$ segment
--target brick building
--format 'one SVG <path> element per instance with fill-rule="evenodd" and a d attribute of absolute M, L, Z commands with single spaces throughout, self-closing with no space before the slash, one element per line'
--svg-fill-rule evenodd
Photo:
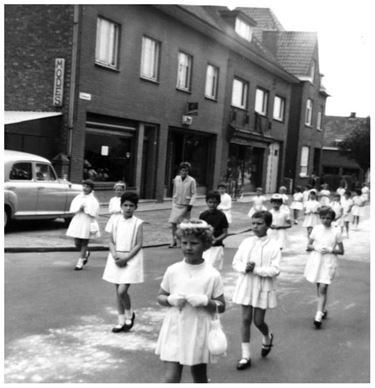
<path fill-rule="evenodd" d="M 223 7 L 164 5 L 5 5 L 5 109 L 9 114 L 18 111 L 38 112 L 37 124 L 24 125 L 16 120 L 6 126 L 6 147 L 42 154 L 59 162 L 66 159 L 58 155 L 67 155 L 70 163 L 60 169 L 74 182 L 90 175 L 97 183 L 97 188 L 111 188 L 115 180 L 123 179 L 144 198 L 162 199 L 171 195 L 172 181 L 180 161 L 189 160 L 193 166 L 192 174 L 197 180 L 199 193 L 205 193 L 223 179 L 249 193 L 259 186 L 272 193 L 285 176 L 293 178 L 297 172 L 302 147 L 319 148 L 320 140 L 316 140 L 316 131 L 309 137 L 304 122 L 305 102 L 311 97 L 324 115 L 325 96 L 320 87 L 316 36 L 304 63 L 303 74 L 290 69 L 284 61 L 286 46 L 294 44 L 295 40 L 280 41 L 283 31 L 264 31 L 266 27 L 244 9 L 229 10 Z M 302 79 L 309 74 L 314 63 L 314 79 Z M 295 166 L 287 157 L 296 154 Z M 317 166 L 320 158 L 310 156 Z M 276 52 L 270 41 L 280 47 Z M 298 97 L 303 101 L 295 108 Z M 275 38 L 266 37 L 275 32 Z M 291 141 L 298 137 L 297 144 Z"/>

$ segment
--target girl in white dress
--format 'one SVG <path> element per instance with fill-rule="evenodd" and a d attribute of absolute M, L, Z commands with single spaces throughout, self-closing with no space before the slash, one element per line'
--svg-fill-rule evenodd
<path fill-rule="evenodd" d="M 299 186 L 297 186 L 294 194 L 293 195 L 293 200 L 291 204 L 291 208 L 293 211 L 294 224 L 298 224 L 298 219 L 300 211 L 303 210 L 303 199 L 302 188 Z"/>
<path fill-rule="evenodd" d="M 274 240 L 268 237 L 267 232 L 272 223 L 272 216 L 270 212 L 266 211 L 255 212 L 252 218 L 252 229 L 255 235 L 247 238 L 241 243 L 234 257 L 232 265 L 234 270 L 239 273 L 233 296 L 233 302 L 242 305 L 241 344 L 242 357 L 237 364 L 237 369 L 242 370 L 251 367 L 250 336 L 250 328 L 253 318 L 255 325 L 263 335 L 262 347 L 261 352 L 262 357 L 267 356 L 273 345 L 273 334 L 270 333 L 269 328 L 264 319 L 266 310 L 274 308 L 277 304 L 276 295 L 276 278 L 280 272 L 280 268 L 281 252 L 278 243 Z"/>
<path fill-rule="evenodd" d="M 328 291 L 328 286 L 333 279 L 336 271 L 337 263 L 336 255 L 340 255 L 344 254 L 344 247 L 342 241 L 341 233 L 339 229 L 332 226 L 332 223 L 335 217 L 335 213 L 330 207 L 321 207 L 320 214 L 321 224 L 314 227 L 310 235 L 307 247 L 307 251 L 312 251 L 307 260 L 304 275 L 309 282 L 317 284 L 318 299 L 317 306 L 317 311 L 314 320 L 314 325 L 318 330 L 321 326 L 322 322 L 327 316 L 326 306 Z"/>
<path fill-rule="evenodd" d="M 66 235 L 74 238 L 75 247 L 81 252 L 74 270 L 82 270 L 83 266 L 87 264 L 90 253 L 88 249 L 89 239 L 100 237 L 99 223 L 96 221 L 99 214 L 100 207 L 99 203 L 94 195 L 94 182 L 90 179 L 83 181 L 83 193 L 77 195 L 73 200 L 70 207 L 70 212 L 75 214 L 72 219 L 67 230 Z"/>
<path fill-rule="evenodd" d="M 323 206 L 328 206 L 330 201 L 330 192 L 328 189 L 328 184 L 325 183 L 321 185 L 321 189 L 319 193 L 319 201 L 322 207 Z"/>
<path fill-rule="evenodd" d="M 346 237 L 349 238 L 349 225 L 351 220 L 352 214 L 353 201 L 351 197 L 351 192 L 348 190 L 346 190 L 343 197 L 341 199 L 341 203 L 343 210 L 343 220 L 344 226 L 346 233 Z"/>
<path fill-rule="evenodd" d="M 232 200 L 231 196 L 227 193 L 226 192 L 226 183 L 222 183 L 217 186 L 217 188 L 220 194 L 220 203 L 217 208 L 218 209 L 222 211 L 225 215 L 227 219 L 229 225 L 232 221 L 231 209 L 232 207 Z"/>
<path fill-rule="evenodd" d="M 123 216 L 116 219 L 111 226 L 111 234 L 109 244 L 109 253 L 103 275 L 103 279 L 111 283 L 115 284 L 118 314 L 118 323 L 111 331 L 117 333 L 130 330 L 134 326 L 135 314 L 132 310 L 130 297 L 128 291 L 131 284 L 143 283 L 144 279 L 142 243 L 143 243 L 143 221 L 133 215 L 137 207 L 139 198 L 137 194 L 133 192 L 125 192 L 121 197 L 121 205 Z"/>
<path fill-rule="evenodd" d="M 281 195 L 282 199 L 281 211 L 282 210 L 285 212 L 290 214 L 289 202 L 289 198 L 287 194 L 287 188 L 284 186 L 280 186 L 279 191 L 279 195 Z"/>
<path fill-rule="evenodd" d="M 343 214 L 343 209 L 341 205 L 341 196 L 338 192 L 333 195 L 333 199 L 329 206 L 334 210 L 335 214 L 335 218 L 333 223 L 331 224 L 334 226 L 339 227 L 339 228 L 342 234 L 343 230 L 343 226 L 344 226 L 342 214 Z"/>
<path fill-rule="evenodd" d="M 115 183 L 114 188 L 115 196 L 110 199 L 108 207 L 108 211 L 110 215 L 110 217 L 105 227 L 105 231 L 110 233 L 112 229 L 112 223 L 118 218 L 122 216 L 121 201 L 121 197 L 123 193 L 124 193 L 126 189 L 126 185 L 124 181 L 120 181 Z"/>
<path fill-rule="evenodd" d="M 265 200 L 266 202 L 266 198 L 263 194 L 263 190 L 262 187 L 258 187 L 256 190 L 256 194 L 252 199 L 252 206 L 249 211 L 248 213 L 248 217 L 251 218 L 254 213 L 261 210 L 267 210 L 265 206 L 264 205 Z"/>
<path fill-rule="evenodd" d="M 291 227 L 290 213 L 283 208 L 283 200 L 281 194 L 274 194 L 271 198 L 270 203 L 271 201 L 272 209 L 269 211 L 272 215 L 272 223 L 268 231 L 269 237 L 275 240 L 279 246 L 281 250 L 285 248 L 287 244 L 287 240 L 286 229 L 292 228 Z"/>
<path fill-rule="evenodd" d="M 305 210 L 304 215 L 305 213 L 305 217 L 302 226 L 307 228 L 307 236 L 309 237 L 313 227 L 319 224 L 320 224 L 319 210 L 321 206 L 321 205 L 317 200 L 317 195 L 315 190 L 312 190 L 309 195 L 309 199 L 308 200 L 305 204 L 304 206 Z"/>
<path fill-rule="evenodd" d="M 356 195 L 354 195 L 352 199 L 353 203 L 352 210 L 352 223 L 354 228 L 358 229 L 359 221 L 360 221 L 360 217 L 363 217 L 364 213 L 364 206 L 365 202 L 362 196 L 361 188 L 356 190 Z"/>
<path fill-rule="evenodd" d="M 159 335 L 155 351 L 165 363 L 165 383 L 179 383 L 181 380 L 183 365 L 190 365 L 194 383 L 207 383 L 207 364 L 211 359 L 208 348 L 207 341 L 211 321 L 215 312 L 221 313 L 225 311 L 225 303 L 222 280 L 219 272 L 209 264 L 205 262 L 202 256 L 205 249 L 210 248 L 212 237 L 212 227 L 202 220 L 193 220 L 179 224 L 176 235 L 180 241 L 184 259 L 168 267 L 161 283 L 158 299 L 160 305 L 168 307 Z"/>

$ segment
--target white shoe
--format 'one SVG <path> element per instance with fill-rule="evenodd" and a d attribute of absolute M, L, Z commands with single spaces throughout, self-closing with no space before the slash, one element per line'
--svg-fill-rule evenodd
<path fill-rule="evenodd" d="M 84 260 L 85 259 L 79 258 L 75 267 L 74 270 L 82 270 L 84 265 Z"/>

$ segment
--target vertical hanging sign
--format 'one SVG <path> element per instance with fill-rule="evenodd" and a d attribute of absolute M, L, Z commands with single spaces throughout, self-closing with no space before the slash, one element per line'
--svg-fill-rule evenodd
<path fill-rule="evenodd" d="M 53 105 L 61 107 L 63 104 L 63 95 L 64 77 L 65 59 L 63 58 L 56 58 L 55 61 L 54 85 L 53 98 Z"/>

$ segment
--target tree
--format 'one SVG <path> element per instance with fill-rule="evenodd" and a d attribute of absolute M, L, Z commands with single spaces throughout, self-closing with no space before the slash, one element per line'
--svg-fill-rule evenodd
<path fill-rule="evenodd" d="M 366 120 L 362 120 L 358 122 L 350 134 L 347 135 L 339 145 L 339 149 L 341 154 L 357 162 L 363 170 L 367 171 L 370 167 L 370 120 L 369 116 Z"/>

